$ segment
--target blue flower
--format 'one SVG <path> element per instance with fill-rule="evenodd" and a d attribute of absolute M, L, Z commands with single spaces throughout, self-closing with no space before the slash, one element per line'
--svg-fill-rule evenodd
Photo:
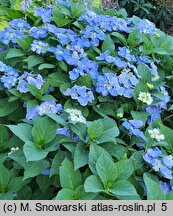
<path fill-rule="evenodd" d="M 118 53 L 119 56 L 126 59 L 127 61 L 131 62 L 131 61 L 135 62 L 136 60 L 135 56 L 130 54 L 130 50 L 125 47 L 119 47 L 118 50 L 119 50 Z"/>
<path fill-rule="evenodd" d="M 37 105 L 36 107 L 30 108 L 27 107 L 26 119 L 29 120 L 30 120 L 38 116 L 38 110 L 37 110 L 39 106 Z"/>
<path fill-rule="evenodd" d="M 73 69 L 73 70 L 69 72 L 70 78 L 71 80 L 75 80 L 80 76 L 84 76 L 88 74 L 90 75 L 92 79 L 97 79 L 98 75 L 98 64 L 94 61 L 92 61 L 87 58 L 84 59 L 78 62 L 78 67 Z"/>
<path fill-rule="evenodd" d="M 65 96 L 71 96 L 71 98 L 77 100 L 80 104 L 82 106 L 86 106 L 88 103 L 93 101 L 94 100 L 94 96 L 91 90 L 88 88 L 84 86 L 78 86 L 76 85 L 70 89 L 67 89 L 64 93 Z"/>
<path fill-rule="evenodd" d="M 168 194 L 172 189 L 170 183 L 166 182 L 164 182 L 160 181 L 160 186 L 165 194 Z"/>
<path fill-rule="evenodd" d="M 64 5 L 68 7 L 70 7 L 71 3 L 69 1 L 63 0 L 58 0 L 58 3 Z"/>
<path fill-rule="evenodd" d="M 156 158 L 160 156 L 161 156 L 162 152 L 158 147 L 153 147 L 155 148 L 151 148 L 147 150 L 147 153 L 154 158 Z"/>
<path fill-rule="evenodd" d="M 96 57 L 96 59 L 101 61 L 106 60 L 106 57 L 108 57 L 110 53 L 110 51 L 106 50 L 108 51 L 104 51 L 106 52 L 100 54 L 100 56 Z"/>
<path fill-rule="evenodd" d="M 130 133 L 136 136 L 143 136 L 144 134 L 143 132 L 138 129 L 139 128 L 143 126 L 143 122 L 139 120 L 128 120 L 130 121 L 126 121 L 122 123 L 123 128 L 124 127 L 128 130 L 129 130 Z"/>
<path fill-rule="evenodd" d="M 164 178 L 168 179 L 172 179 L 173 178 L 172 173 L 172 171 L 165 166 L 163 166 L 160 168 L 160 172 Z"/>
<path fill-rule="evenodd" d="M 98 46 L 100 41 L 103 41 L 104 40 L 106 36 L 105 34 L 99 27 L 95 26 L 92 27 L 88 25 L 85 29 L 80 31 L 80 32 L 84 38 L 90 39 L 91 44 L 94 46 Z"/>
<path fill-rule="evenodd" d="M 173 166 L 173 159 L 171 155 L 167 156 L 166 156 L 162 158 L 162 162 L 164 166 L 165 165 L 167 168 L 171 169 Z"/>
<path fill-rule="evenodd" d="M 40 7 L 36 9 L 35 14 L 33 15 L 37 16 L 41 16 L 43 22 L 45 23 L 49 23 L 51 21 L 52 15 L 52 8 L 53 10 L 52 6 L 48 6 L 50 7 L 44 8 Z"/>
<path fill-rule="evenodd" d="M 6 65 L 2 62 L 0 60 L 0 71 L 4 73 L 2 74 L 4 75 L 0 76 L 0 80 L 3 84 L 5 88 L 11 89 L 12 87 L 16 85 L 16 83 L 18 80 L 18 73 L 11 67 Z"/>
<path fill-rule="evenodd" d="M 29 91 L 28 89 L 28 85 L 26 84 L 34 85 L 37 89 L 41 89 L 42 85 L 43 85 L 44 81 L 41 75 L 39 74 L 34 74 L 26 72 L 24 72 L 24 74 L 18 78 L 19 82 L 18 81 L 17 91 L 18 89 L 21 93 L 25 93 Z"/>
<path fill-rule="evenodd" d="M 31 45 L 31 49 L 32 51 L 37 53 L 38 54 L 44 54 L 48 51 L 49 45 L 48 43 L 40 41 L 41 40 L 34 40 L 32 44 Z"/>
<path fill-rule="evenodd" d="M 58 114 L 63 111 L 62 105 L 60 104 L 56 104 L 56 102 L 54 101 L 47 101 L 43 102 L 40 106 L 37 107 L 38 115 L 40 115 L 40 116 L 44 115 L 48 113 L 56 113 L 54 114 L 58 113 Z"/>
<path fill-rule="evenodd" d="M 22 32 L 21 32 L 18 30 L 16 30 L 11 28 L 7 28 L 4 30 L 0 31 L 0 38 L 3 44 L 8 45 L 10 42 L 15 43 L 17 42 L 17 39 L 22 39 L 24 37 Z"/>
<path fill-rule="evenodd" d="M 152 35 L 156 32 L 156 28 L 155 24 L 146 19 L 141 19 L 135 26 L 135 28 L 139 29 L 142 34 L 148 34 Z"/>
<path fill-rule="evenodd" d="M 44 175 L 50 176 L 50 169 L 46 169 L 42 171 L 41 174 Z"/>
<path fill-rule="evenodd" d="M 30 35 L 34 37 L 36 39 L 45 38 L 47 35 L 47 30 L 45 28 L 41 28 L 33 27 L 29 30 Z"/>
<path fill-rule="evenodd" d="M 46 101 L 42 103 L 39 105 L 34 106 L 36 107 L 28 108 L 27 106 L 27 110 L 26 119 L 30 120 L 38 116 L 42 116 L 49 113 L 59 114 L 60 113 L 63 111 L 62 105 L 60 104 L 56 104 L 56 102 L 54 101 Z"/>
<path fill-rule="evenodd" d="M 8 24 L 12 27 L 17 28 L 15 29 L 22 30 L 29 29 L 30 27 L 30 26 L 24 19 L 20 18 L 19 19 L 15 19 L 9 22 Z"/>
<path fill-rule="evenodd" d="M 150 106 L 152 107 L 147 107 L 146 109 L 146 113 L 147 111 L 150 115 L 148 121 L 149 125 L 150 124 L 154 121 L 160 117 L 161 109 L 159 107 L 155 106 Z"/>
<path fill-rule="evenodd" d="M 22 0 L 20 3 L 22 11 L 27 12 L 30 7 L 32 4 L 32 0 Z"/>

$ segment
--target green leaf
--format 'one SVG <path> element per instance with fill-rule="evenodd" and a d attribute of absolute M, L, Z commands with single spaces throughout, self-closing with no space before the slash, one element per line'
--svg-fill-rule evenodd
<path fill-rule="evenodd" d="M 91 170 L 93 174 L 97 175 L 96 168 L 96 163 L 98 159 L 102 154 L 106 155 L 111 158 L 111 157 L 107 151 L 103 148 L 99 146 L 96 144 L 92 144 L 90 145 L 89 158 L 89 167 Z"/>
<path fill-rule="evenodd" d="M 88 151 L 86 151 L 86 144 L 82 143 L 78 143 L 76 146 L 74 156 L 74 164 L 75 170 L 76 170 L 82 167 L 88 163 Z"/>
<path fill-rule="evenodd" d="M 116 123 L 113 119 L 107 118 L 103 118 L 105 119 L 101 119 L 101 121 L 103 125 L 103 132 L 101 136 L 97 141 L 99 142 L 97 143 L 102 143 L 112 141 L 114 142 L 115 140 L 115 136 L 116 138 L 119 134 L 119 130 Z"/>
<path fill-rule="evenodd" d="M 100 119 L 98 120 L 96 120 L 91 123 L 88 127 L 88 132 L 89 138 L 92 140 L 90 141 L 95 141 L 99 138 L 100 138 L 103 132 L 103 125 Z"/>
<path fill-rule="evenodd" d="M 60 72 L 53 73 L 50 75 L 48 77 L 49 84 L 54 87 L 59 87 L 63 84 L 65 84 L 69 82 L 69 78 L 68 78 L 67 74 L 64 73 L 59 71 Z"/>
<path fill-rule="evenodd" d="M 30 55 L 27 59 L 28 65 L 28 69 L 31 69 L 35 66 L 44 62 L 44 59 L 42 57 L 35 55 Z"/>
<path fill-rule="evenodd" d="M 43 175 L 38 175 L 36 179 L 36 181 L 40 189 L 44 192 L 46 192 L 46 191 L 49 187 L 51 183 L 50 180 L 49 176 Z"/>
<path fill-rule="evenodd" d="M 72 124 L 70 124 L 70 127 L 75 134 L 79 136 L 79 137 L 84 143 L 86 141 L 87 129 L 86 124 L 82 123 L 78 123 L 74 125 Z"/>
<path fill-rule="evenodd" d="M 129 178 L 133 172 L 134 170 L 133 159 L 129 159 L 127 160 L 121 160 L 115 163 L 116 169 L 117 167 L 117 180 L 125 180 Z"/>
<path fill-rule="evenodd" d="M 25 55 L 24 52 L 19 49 L 10 49 L 10 50 L 7 54 L 6 58 L 4 59 L 16 58 L 17 57 L 21 57 Z"/>
<path fill-rule="evenodd" d="M 158 183 L 151 179 L 151 178 L 148 174 L 144 173 L 144 181 L 146 186 L 147 192 L 147 200 L 165 200 L 166 198 L 166 197 L 163 191 Z"/>
<path fill-rule="evenodd" d="M 107 35 L 102 45 L 102 52 L 104 52 L 108 50 L 109 51 L 111 52 L 109 53 L 114 53 L 115 51 L 115 45 L 113 41 L 109 35 Z"/>
<path fill-rule="evenodd" d="M 0 117 L 3 117 L 8 115 L 14 112 L 19 106 L 18 102 L 14 101 L 16 102 L 10 102 L 9 104 L 8 99 L 9 98 L 4 98 L 6 99 L 1 99 L 0 102 Z"/>
<path fill-rule="evenodd" d="M 28 124 L 24 123 L 20 123 L 17 125 L 6 125 L 13 133 L 14 134 L 18 137 L 23 141 L 25 142 L 28 141 L 32 141 L 33 139 L 31 132 L 32 128 L 32 126 Z"/>
<path fill-rule="evenodd" d="M 132 111 L 131 114 L 133 118 L 133 119 L 138 120 L 140 120 L 145 124 L 148 118 L 149 114 L 150 113 L 144 112 L 142 112 Z"/>
<path fill-rule="evenodd" d="M 89 176 L 86 180 L 84 184 L 84 188 L 86 192 L 92 192 L 94 193 L 103 192 L 104 190 L 102 183 L 99 178 L 100 177 L 92 175 L 90 176 Z"/>
<path fill-rule="evenodd" d="M 55 67 L 55 65 L 47 63 L 42 63 L 44 64 L 39 65 L 38 69 L 40 70 L 47 69 L 51 69 Z"/>
<path fill-rule="evenodd" d="M 23 181 L 23 177 L 13 177 L 15 178 L 11 179 L 10 183 L 8 185 L 8 192 L 13 192 L 11 193 L 19 191 L 23 186 L 29 183 L 29 181 Z"/>
<path fill-rule="evenodd" d="M 10 178 L 10 174 L 7 168 L 1 163 L 0 164 L 0 194 L 3 193 L 5 193 L 7 188 L 8 183 L 9 185 Z"/>
<path fill-rule="evenodd" d="M 72 163 L 66 158 L 62 163 L 62 166 L 60 168 L 60 180 L 62 188 L 76 189 L 82 182 L 81 174 L 80 174 L 79 170 L 74 171 L 74 167 Z"/>
<path fill-rule="evenodd" d="M 166 196 L 166 200 L 173 200 L 173 191 L 170 191 Z"/>
<path fill-rule="evenodd" d="M 40 174 L 41 172 L 49 167 L 49 162 L 45 160 L 42 160 L 38 161 L 30 162 L 26 163 L 25 167 L 24 176 L 23 180 L 27 180 L 26 179 L 34 177 Z"/>
<path fill-rule="evenodd" d="M 68 188 L 65 188 L 60 190 L 55 198 L 55 200 L 73 200 L 74 198 L 74 191 L 73 190 Z"/>
<path fill-rule="evenodd" d="M 105 154 L 103 153 L 99 158 L 96 163 L 96 169 L 99 176 L 101 180 L 105 187 L 105 189 L 108 189 L 109 185 L 112 184 L 113 184 L 117 177 L 117 169 L 112 159 Z"/>
<path fill-rule="evenodd" d="M 139 195 L 138 195 L 136 190 L 135 188 L 129 181 L 125 180 L 122 180 L 115 182 L 111 188 L 108 190 L 112 193 L 118 198 L 123 199 L 130 199 L 128 200 L 133 199 L 131 200 L 138 199 L 136 200 L 140 199 Z"/>
<path fill-rule="evenodd" d="M 117 38 L 123 45 L 127 46 L 128 45 L 127 42 L 126 38 L 120 33 L 118 32 L 114 32 L 112 33 L 111 34 L 111 35 Z"/>
<path fill-rule="evenodd" d="M 28 163 L 28 161 L 37 161 L 45 158 L 49 152 L 45 150 L 38 149 L 36 145 L 32 142 L 31 141 L 27 141 L 24 146 L 23 149 L 25 155 Z"/>
<path fill-rule="evenodd" d="M 173 136 L 170 136 L 170 134 L 173 134 L 173 130 L 170 128 L 162 124 L 160 124 L 160 130 L 161 134 L 164 134 L 165 138 L 164 142 L 165 140 L 169 145 L 171 149 L 171 150 L 173 154 Z"/>
<path fill-rule="evenodd" d="M 17 43 L 23 50 L 28 51 L 30 49 L 32 41 L 33 41 L 33 38 L 29 36 L 27 37 L 26 37 L 23 39 L 17 39 Z"/>
<path fill-rule="evenodd" d="M 147 67 L 148 66 L 146 66 L 143 64 L 139 64 L 137 68 L 138 72 L 141 76 L 142 78 L 145 82 L 149 82 L 150 84 L 151 80 L 151 73 Z"/>
<path fill-rule="evenodd" d="M 55 156 L 53 159 L 50 171 L 50 177 L 54 175 L 59 175 L 59 169 L 61 165 L 61 163 L 64 161 L 65 155 L 63 154 L 64 153 L 59 151 Z"/>
<path fill-rule="evenodd" d="M 38 147 L 40 147 L 45 144 L 50 142 L 55 138 L 56 134 L 57 124 L 52 120 L 48 117 L 42 117 L 37 120 L 32 129 L 32 133 L 34 140 L 34 141 Z"/>

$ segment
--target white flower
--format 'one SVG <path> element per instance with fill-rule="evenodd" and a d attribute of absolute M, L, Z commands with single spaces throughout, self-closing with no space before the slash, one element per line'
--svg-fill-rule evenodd
<path fill-rule="evenodd" d="M 149 135 L 150 133 L 151 138 L 152 138 L 158 141 L 159 143 L 159 141 L 163 141 L 165 138 L 165 136 L 164 135 L 160 133 L 160 129 L 159 128 L 155 128 L 151 130 L 148 130 Z"/>
<path fill-rule="evenodd" d="M 140 92 L 138 98 L 138 99 L 144 103 L 148 104 L 149 106 L 153 101 L 153 100 L 150 93 L 146 92 Z"/>
<path fill-rule="evenodd" d="M 73 122 L 75 125 L 77 122 L 82 123 L 86 123 L 86 120 L 83 116 L 80 110 L 74 109 L 67 109 L 65 110 L 68 114 L 69 112 L 69 120 Z"/>
<path fill-rule="evenodd" d="M 18 147 L 14 148 L 16 147 L 12 147 L 10 152 L 7 154 L 9 155 L 17 151 L 18 150 L 20 149 Z"/>

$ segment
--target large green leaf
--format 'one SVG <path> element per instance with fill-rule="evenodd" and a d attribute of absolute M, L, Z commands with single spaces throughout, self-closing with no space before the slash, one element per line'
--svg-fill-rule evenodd
<path fill-rule="evenodd" d="M 133 200 L 138 199 L 136 200 L 140 199 L 139 195 L 138 195 L 136 190 L 135 188 L 129 181 L 125 180 L 121 180 L 116 182 L 115 182 L 109 190 L 112 193 L 118 198 L 123 199 L 127 199 L 131 200 L 131 199 Z"/>
<path fill-rule="evenodd" d="M 103 192 L 104 190 L 102 183 L 99 178 L 100 177 L 92 175 L 88 177 L 85 182 L 84 187 L 86 192 L 92 192 L 94 193 Z"/>
<path fill-rule="evenodd" d="M 88 151 L 86 149 L 86 144 L 82 143 L 78 143 L 76 146 L 74 156 L 74 164 L 75 170 L 76 170 L 82 167 L 88 163 Z"/>
<path fill-rule="evenodd" d="M 152 179 L 151 178 L 148 174 L 144 173 L 144 181 L 146 186 L 147 194 L 147 200 L 165 200 L 166 198 L 166 197 L 164 193 L 159 184 Z"/>
<path fill-rule="evenodd" d="M 42 117 L 37 120 L 32 129 L 32 133 L 34 140 L 35 144 L 39 147 L 40 147 L 45 144 L 51 142 L 55 137 L 56 136 L 57 124 L 52 120 L 48 117 Z"/>
<path fill-rule="evenodd" d="M 113 184 L 117 177 L 118 177 L 117 174 L 117 169 L 112 159 L 105 154 L 103 153 L 99 158 L 97 161 L 96 165 L 96 169 L 99 176 L 101 180 L 105 187 L 105 189 L 109 188 L 109 185 Z"/>
<path fill-rule="evenodd" d="M 6 99 L 1 99 L 0 102 L 0 117 L 3 117 L 8 115 L 14 112 L 19 106 L 18 102 L 17 101 L 13 102 L 8 102 L 8 98 L 4 98 Z"/>
<path fill-rule="evenodd" d="M 45 150 L 39 149 L 37 147 L 33 142 L 29 141 L 27 141 L 24 146 L 23 149 L 25 155 L 28 163 L 28 161 L 37 161 L 45 158 L 49 152 Z"/>
<path fill-rule="evenodd" d="M 14 134 L 18 137 L 23 141 L 25 142 L 27 141 L 31 141 L 33 140 L 32 133 L 31 135 L 32 126 L 28 124 L 24 123 L 20 123 L 17 125 L 7 125 L 7 126 L 13 133 Z"/>
<path fill-rule="evenodd" d="M 109 51 L 112 53 L 116 52 L 115 51 L 115 45 L 113 41 L 109 35 L 107 35 L 102 45 L 102 52 L 104 52 L 108 50 Z"/>
<path fill-rule="evenodd" d="M 82 182 L 81 174 L 80 174 L 79 170 L 74 171 L 74 167 L 72 163 L 66 158 L 62 163 L 62 166 L 60 168 L 60 180 L 62 188 L 76 189 Z"/>

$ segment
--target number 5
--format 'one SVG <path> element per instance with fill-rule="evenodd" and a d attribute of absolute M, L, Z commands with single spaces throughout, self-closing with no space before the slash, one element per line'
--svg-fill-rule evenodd
<path fill-rule="evenodd" d="M 162 211 L 166 211 L 167 209 L 167 203 L 162 203 L 161 209 Z"/>

